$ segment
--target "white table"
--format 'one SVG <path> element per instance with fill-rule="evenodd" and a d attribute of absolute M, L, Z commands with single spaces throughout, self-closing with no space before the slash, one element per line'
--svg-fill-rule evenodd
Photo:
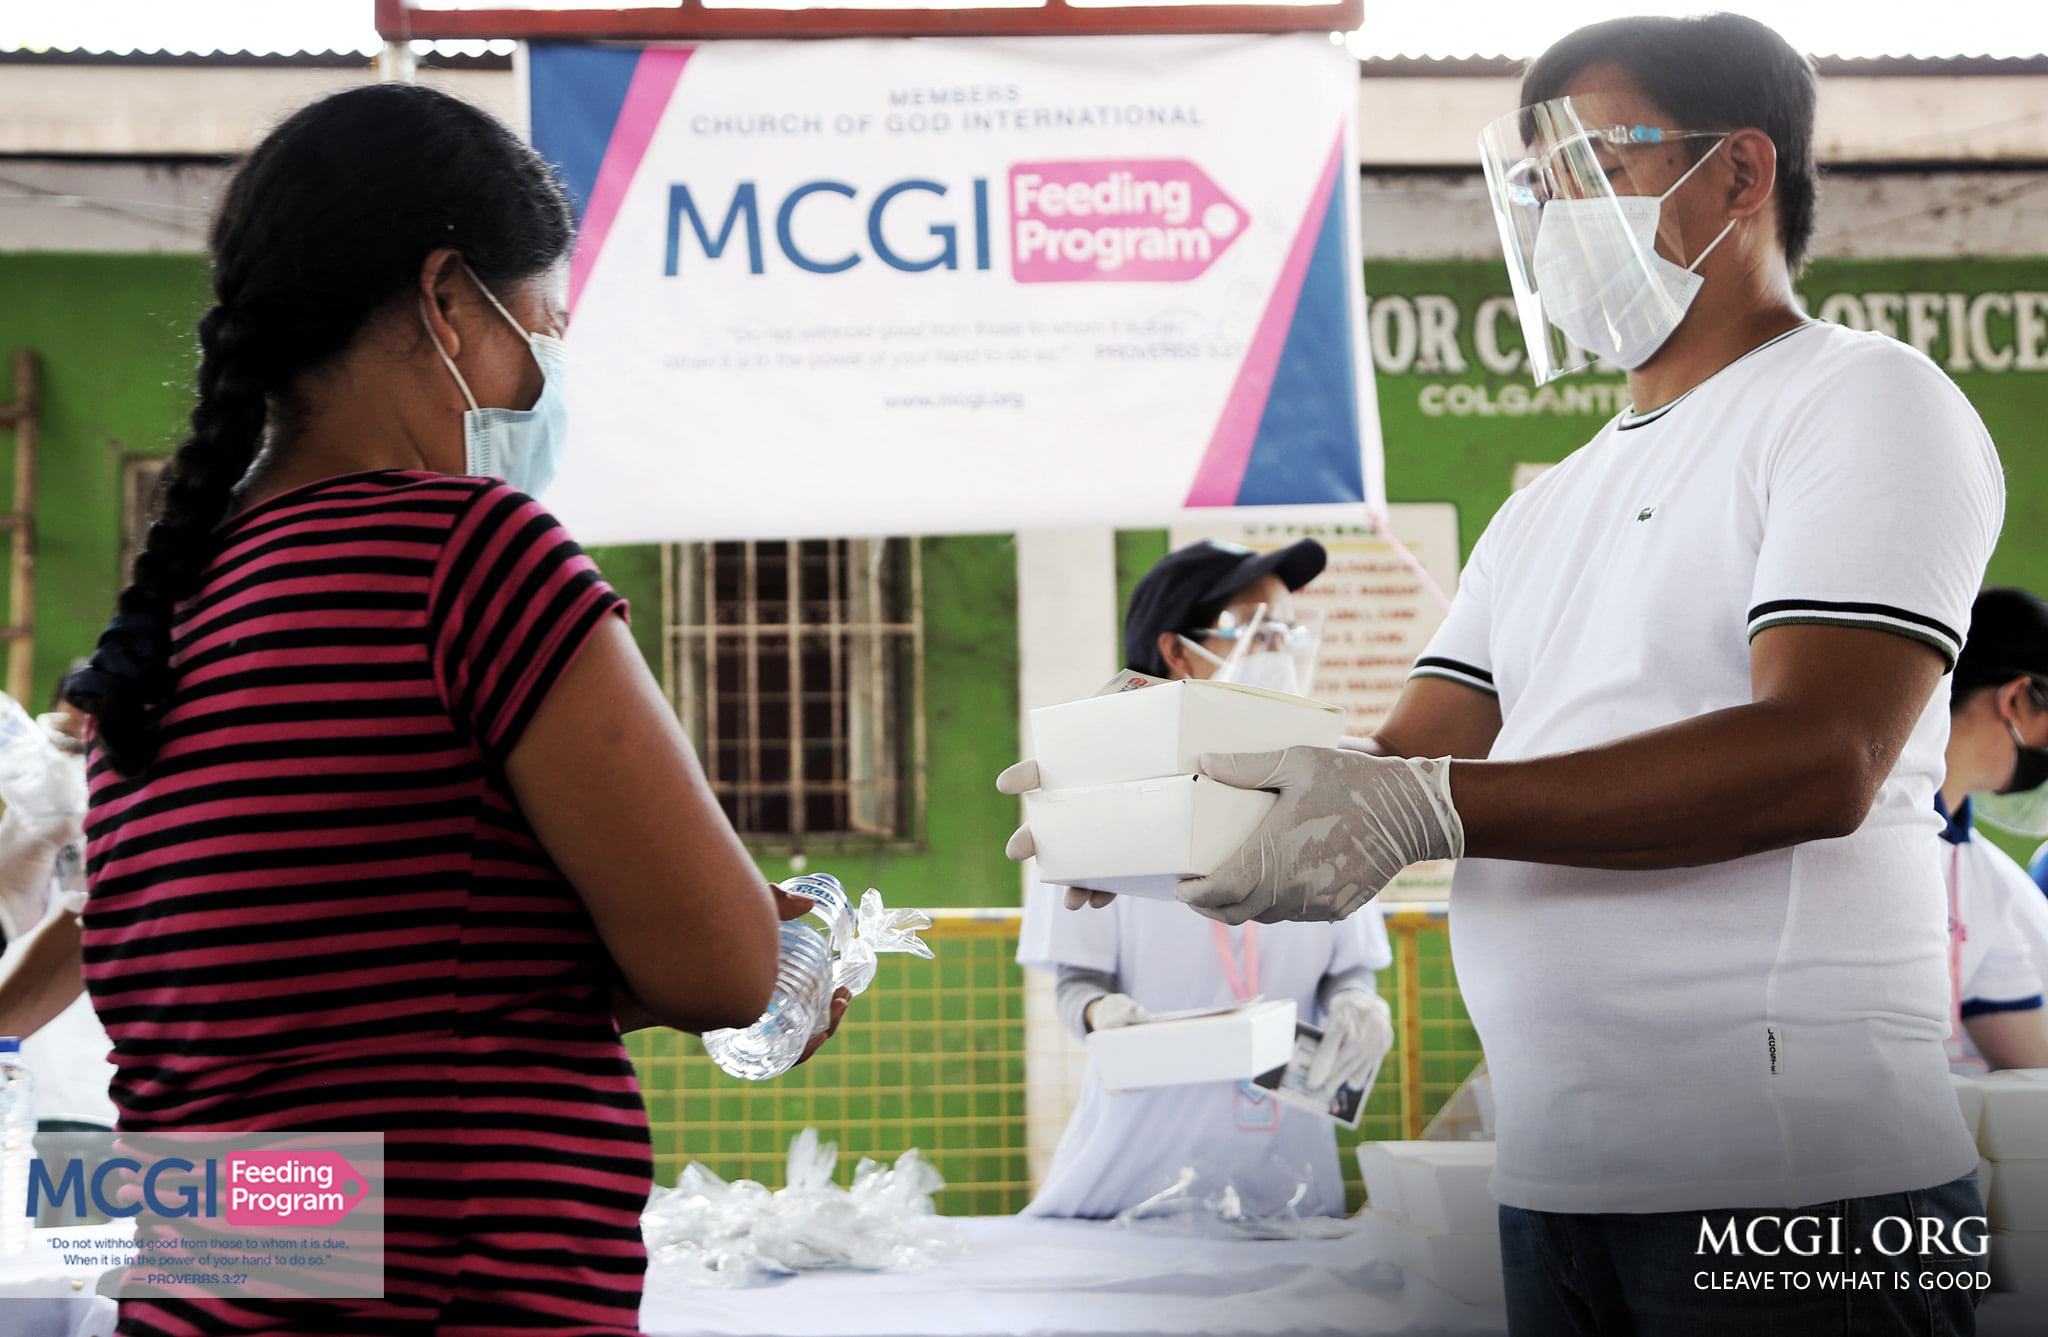
<path fill-rule="evenodd" d="M 1228 1241 L 1133 1232 L 1110 1224 L 1011 1218 L 958 1219 L 961 1254 L 928 1265 L 883 1273 L 813 1272 L 765 1287 L 730 1292 L 687 1287 L 650 1268 L 641 1321 L 649 1337 L 1147 1337 L 1360 1337 L 1364 1334 L 1459 1337 L 1505 1332 L 1503 1316 L 1462 1302 L 1373 1258 L 1356 1235 L 1332 1241 Z"/>

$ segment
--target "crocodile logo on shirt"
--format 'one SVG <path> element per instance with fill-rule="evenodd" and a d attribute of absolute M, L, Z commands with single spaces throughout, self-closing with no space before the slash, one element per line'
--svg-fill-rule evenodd
<path fill-rule="evenodd" d="M 1656 510 L 1656 506 L 1652 505 L 1643 508 L 1636 517 L 1637 522 L 1642 522 L 1647 521 L 1652 518 Z"/>

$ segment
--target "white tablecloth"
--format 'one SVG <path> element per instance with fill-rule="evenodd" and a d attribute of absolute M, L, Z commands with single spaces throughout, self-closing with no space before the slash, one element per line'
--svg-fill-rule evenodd
<path fill-rule="evenodd" d="M 983 1218 L 959 1220 L 961 1254 L 928 1267 L 881 1273 L 810 1273 L 767 1287 L 738 1291 L 691 1289 L 651 1268 L 641 1318 L 648 1337 L 1030 1337 L 1038 1333 L 1068 1337 L 1362 1337 L 1366 1334 L 1492 1335 L 1505 1331 L 1502 1315 L 1456 1301 L 1428 1283 L 1365 1256 L 1357 1238 L 1317 1242 L 1230 1242 L 1142 1235 L 1099 1224 Z M 114 1326 L 115 1304 L 82 1290 L 73 1292 L 57 1249 L 67 1232 L 44 1231 L 29 1254 L 0 1261 L 0 1333 L 7 1337 L 108 1337 Z M 1979 1311 L 1979 1337 L 2039 1337 L 2048 1331 L 2048 1304 L 2042 1296 L 1989 1295 Z"/>
<path fill-rule="evenodd" d="M 665 1280 L 659 1267 L 650 1270 L 641 1321 L 649 1337 L 1046 1337 L 1149 1337 L 1154 1333 L 1190 1337 L 1359 1337 L 1364 1334 L 1495 1334 L 1505 1331 L 1501 1314 L 1468 1305 L 1371 1257 L 1357 1235 L 1331 1241 L 1226 1241 L 1135 1233 L 1109 1224 L 1010 1218 L 958 1220 L 962 1254 L 924 1267 L 881 1273 L 810 1273 L 770 1286 L 738 1291 L 699 1290 Z"/>

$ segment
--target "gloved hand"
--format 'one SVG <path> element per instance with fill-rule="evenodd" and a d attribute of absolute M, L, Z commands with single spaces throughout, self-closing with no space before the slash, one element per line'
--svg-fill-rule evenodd
<path fill-rule="evenodd" d="M 1148 1010 L 1127 994 L 1114 993 L 1101 996 L 1090 1003 L 1084 1012 L 1087 1029 L 1092 1033 L 1130 1025 L 1149 1022 L 1152 1018 Z"/>
<path fill-rule="evenodd" d="M 1200 764 L 1202 774 L 1234 787 L 1277 791 L 1278 801 L 1243 846 L 1211 875 L 1180 881 L 1176 897 L 1206 916 L 1228 923 L 1342 919 L 1376 895 L 1408 864 L 1463 855 L 1464 829 L 1450 798 L 1450 759 L 1385 758 L 1338 748 L 1299 746 L 1276 752 L 1205 755 Z"/>
<path fill-rule="evenodd" d="M 1307 1076 L 1310 1087 L 1320 1091 L 1340 1085 L 1361 1086 L 1374 1065 L 1391 1049 L 1394 1037 L 1389 1006 L 1378 994 L 1362 989 L 1342 989 L 1331 998 L 1322 1026 L 1324 1036 L 1311 1061 Z"/>
<path fill-rule="evenodd" d="M 1019 795 L 1040 788 L 1039 768 L 1036 760 L 1026 759 L 1007 767 L 997 778 L 998 792 L 1008 795 Z M 1115 897 L 1114 893 L 1070 887 L 1065 889 L 1065 907 L 1071 911 L 1091 906 L 1097 908 L 1106 907 Z M 1021 863 L 1035 856 L 1035 847 L 1028 823 L 1016 829 L 1006 846 L 1006 857 Z"/>

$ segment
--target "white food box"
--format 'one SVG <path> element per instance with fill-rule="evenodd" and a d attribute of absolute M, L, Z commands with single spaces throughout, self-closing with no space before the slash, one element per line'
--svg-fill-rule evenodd
<path fill-rule="evenodd" d="M 1485 1141 L 1388 1141 L 1358 1143 L 1355 1153 L 1370 1207 L 1430 1231 L 1449 1234 L 1498 1233 L 1498 1208 L 1488 1188 L 1496 1156 L 1496 1144 Z"/>
<path fill-rule="evenodd" d="M 1026 815 L 1037 851 L 1037 875 L 1042 882 L 1171 900 L 1180 878 L 1209 874 L 1240 848 L 1277 801 L 1273 793 L 1235 788 L 1200 776 L 1182 775 L 1077 789 L 1041 789 L 1024 795 Z"/>
<path fill-rule="evenodd" d="M 1984 1157 L 1996 1161 L 2048 1160 L 2048 1082 L 2023 1074 L 2000 1074 L 1994 1074 L 1978 1083 L 1984 1103 L 1979 1133 L 1979 1148 Z"/>
<path fill-rule="evenodd" d="M 1376 1254 L 1429 1281 L 1457 1299 L 1471 1304 L 1497 1307 L 1506 1303 L 1498 1233 L 1447 1234 L 1426 1230 L 1378 1209 L 1368 1208 L 1357 1215 L 1358 1229 Z"/>
<path fill-rule="evenodd" d="M 1355 1146 L 1355 1156 L 1365 1188 L 1367 1203 L 1372 1210 L 1397 1218 L 1406 1216 L 1402 1195 L 1402 1181 L 1397 1151 L 1408 1143 L 1389 1142 L 1361 1142 Z"/>
<path fill-rule="evenodd" d="M 1494 1163 L 1495 1144 L 1487 1142 L 1429 1142 L 1414 1144 L 1396 1158 L 1401 1178 L 1402 1215 L 1419 1229 L 1445 1234 L 1498 1233 L 1498 1206 L 1489 1189 Z"/>
<path fill-rule="evenodd" d="M 1993 1291 L 2027 1294 L 2048 1294 L 2048 1231 L 2007 1232 L 1993 1230 L 1989 1236 L 1988 1251 Z"/>
<path fill-rule="evenodd" d="M 1344 718 L 1340 707 L 1254 687 L 1201 680 L 1153 683 L 1031 711 L 1032 731 L 1041 787 L 1050 790 L 1082 788 L 1193 774 L 1204 753 L 1263 752 L 1299 745 L 1335 747 L 1342 735 Z"/>
<path fill-rule="evenodd" d="M 1980 1189 L 1986 1202 L 1989 1225 L 1995 1231 L 2018 1232 L 2048 1232 L 2048 1160 L 1997 1161 L 1995 1175 L 1989 1182 L 1984 1178 L 1980 1162 Z"/>
<path fill-rule="evenodd" d="M 1227 1009 L 1209 1010 L 1193 1015 L 1171 1014 L 1152 1021 L 1090 1033 L 1086 1040 L 1089 1056 L 1104 1090 L 1111 1092 L 1204 1082 L 1246 1080 L 1286 1064 L 1293 1046 L 1297 1006 L 1292 999 L 1256 1000 Z"/>
<path fill-rule="evenodd" d="M 1951 1072 L 1951 1081 L 1962 1113 L 1973 1141 L 1980 1135 L 1984 1100 L 1982 1089 L 1972 1077 Z"/>

